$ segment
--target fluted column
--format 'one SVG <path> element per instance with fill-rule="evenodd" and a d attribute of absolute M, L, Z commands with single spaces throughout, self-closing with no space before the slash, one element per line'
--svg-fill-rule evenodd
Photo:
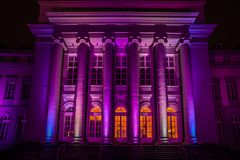
<path fill-rule="evenodd" d="M 192 81 L 192 70 L 191 61 L 190 56 L 191 58 L 190 47 L 190 42 L 188 39 L 184 39 L 179 45 L 180 51 L 180 62 L 181 68 L 182 88 L 183 103 L 184 119 L 184 124 L 185 138 L 184 140 L 186 144 L 195 143 L 197 142 L 196 131 L 195 117 L 194 104 L 193 90 Z"/>
<path fill-rule="evenodd" d="M 129 49 L 128 56 L 128 74 L 129 84 L 128 82 L 129 90 L 129 98 L 130 102 L 129 104 L 130 112 L 129 116 L 130 114 L 129 120 L 130 118 L 130 143 L 139 143 L 139 98 L 139 53 L 141 39 L 139 38 L 130 38 L 129 41 L 129 46 L 128 51 Z"/>
<path fill-rule="evenodd" d="M 79 37 L 77 40 L 77 42 L 79 45 L 77 50 L 78 68 L 78 77 L 77 81 L 76 90 L 75 104 L 76 108 L 75 109 L 74 138 L 74 142 L 77 143 L 83 143 L 84 141 L 84 121 L 85 111 L 87 103 L 87 80 L 88 58 L 89 48 L 88 39 Z"/>
<path fill-rule="evenodd" d="M 48 111 L 47 118 L 46 138 L 46 142 L 53 142 L 56 140 L 58 119 L 58 113 L 60 101 L 61 82 L 61 78 L 63 58 L 63 43 L 62 39 L 56 38 L 54 38 L 52 50 L 51 61 L 51 65 L 49 83 L 48 98 L 47 107 Z"/>
<path fill-rule="evenodd" d="M 158 135 L 157 139 L 158 143 L 166 143 L 168 142 L 167 127 L 167 93 L 165 77 L 165 55 L 166 53 L 165 48 L 166 38 L 155 37 L 155 43 L 154 47 L 155 51 L 155 68 L 156 82 L 156 86 L 157 106 L 157 117 L 158 123 L 157 121 L 158 129 Z"/>
<path fill-rule="evenodd" d="M 113 96 L 113 89 L 112 91 L 113 83 L 113 61 L 115 44 L 112 42 L 114 41 L 113 36 L 110 40 L 110 38 L 105 38 L 103 39 L 104 45 L 104 52 L 105 50 L 103 61 L 103 69 L 104 67 L 103 74 L 103 126 L 104 124 L 103 133 L 103 142 L 106 143 L 111 143 L 112 141 L 112 125 L 111 127 L 112 119 L 112 112 L 113 102 L 112 104 Z"/>

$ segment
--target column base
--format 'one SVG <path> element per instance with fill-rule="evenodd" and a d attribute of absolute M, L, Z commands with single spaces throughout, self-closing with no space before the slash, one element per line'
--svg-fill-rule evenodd
<path fill-rule="evenodd" d="M 140 142 L 139 137 L 133 137 L 135 138 L 131 138 L 129 142 L 129 144 L 139 144 Z"/>
<path fill-rule="evenodd" d="M 183 144 L 187 145 L 194 144 L 198 144 L 197 138 L 196 137 L 192 137 L 190 138 L 185 138 L 184 143 Z"/>
<path fill-rule="evenodd" d="M 168 144 L 169 142 L 167 137 L 160 137 L 162 138 L 158 138 L 157 143 L 158 144 Z"/>
<path fill-rule="evenodd" d="M 82 144 L 84 144 L 84 141 L 82 137 L 74 137 L 73 139 L 73 143 Z"/>
<path fill-rule="evenodd" d="M 48 143 L 52 144 L 56 142 L 55 138 L 51 137 L 46 137 L 44 141 L 44 143 Z"/>
<path fill-rule="evenodd" d="M 112 138 L 108 137 L 104 137 L 103 140 L 103 144 L 113 144 Z"/>

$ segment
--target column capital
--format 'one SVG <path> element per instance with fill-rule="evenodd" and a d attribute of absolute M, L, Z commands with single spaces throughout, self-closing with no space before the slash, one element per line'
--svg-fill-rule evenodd
<path fill-rule="evenodd" d="M 66 50 L 67 52 L 67 47 L 62 36 L 53 36 L 52 39 L 52 43 L 54 44 L 58 44 L 62 45 L 62 46 L 65 52 Z"/>
<path fill-rule="evenodd" d="M 190 37 L 181 37 L 177 45 L 175 50 L 178 52 L 181 46 L 185 44 L 189 44 L 187 45 L 191 46 L 191 42 L 192 38 Z"/>
<path fill-rule="evenodd" d="M 133 43 L 137 43 L 138 45 L 138 52 L 140 49 L 140 45 L 141 41 L 142 41 L 140 36 L 129 36 L 129 38 L 128 47 L 132 45 Z"/>
<path fill-rule="evenodd" d="M 103 44 L 103 48 L 105 52 L 106 43 L 107 45 L 109 43 L 113 45 L 114 48 L 115 46 L 115 37 L 113 36 L 104 36 L 102 40 Z"/>
<path fill-rule="evenodd" d="M 168 43 L 167 36 L 155 36 L 154 39 L 153 47 L 158 44 L 161 43 L 165 46 L 166 46 L 167 41 Z"/>
<path fill-rule="evenodd" d="M 81 45 L 83 43 L 89 46 L 90 48 L 90 41 L 89 36 L 83 36 L 77 35 L 76 40 L 77 46 Z"/>

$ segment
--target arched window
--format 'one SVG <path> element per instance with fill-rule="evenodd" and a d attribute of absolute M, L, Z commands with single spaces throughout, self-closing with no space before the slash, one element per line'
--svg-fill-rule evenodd
<path fill-rule="evenodd" d="M 114 136 L 116 140 L 117 141 L 121 142 L 125 140 L 127 137 L 127 122 L 126 109 L 123 107 L 117 107 L 115 111 L 115 115 L 114 132 Z"/>
<path fill-rule="evenodd" d="M 178 117 L 177 112 L 175 108 L 175 107 L 170 106 L 170 107 L 167 108 L 167 118 L 168 134 L 168 138 L 171 140 L 178 139 Z"/>
<path fill-rule="evenodd" d="M 147 106 L 143 106 L 142 108 L 141 106 L 140 113 L 140 137 L 142 141 L 147 141 L 152 139 L 152 113 L 151 109 Z"/>
<path fill-rule="evenodd" d="M 101 141 L 102 129 L 102 109 L 97 105 L 96 105 L 90 110 L 89 125 L 89 141 L 92 142 L 99 142 Z"/>
<path fill-rule="evenodd" d="M 67 138 L 66 141 L 68 138 L 72 138 L 74 134 L 74 108 L 73 106 L 69 106 L 68 109 L 67 107 L 64 113 L 64 137 Z"/>
<path fill-rule="evenodd" d="M 0 141 L 6 141 L 7 139 L 8 131 L 10 120 L 10 119 L 9 115 L 3 115 L 1 116 L 0 117 Z"/>

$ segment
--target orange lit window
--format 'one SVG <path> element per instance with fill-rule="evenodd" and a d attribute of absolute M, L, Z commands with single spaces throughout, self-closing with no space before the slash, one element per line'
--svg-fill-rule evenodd
<path fill-rule="evenodd" d="M 101 113 L 102 112 L 100 107 L 98 106 L 96 106 L 92 108 L 90 112 L 93 113 Z"/>
<path fill-rule="evenodd" d="M 123 107 L 118 107 L 115 111 L 116 115 L 115 116 L 115 125 L 114 123 L 115 127 L 113 128 L 115 128 L 115 132 L 114 137 L 117 138 L 126 138 L 127 136 L 127 126 L 126 109 Z"/>
<path fill-rule="evenodd" d="M 144 107 L 141 107 L 140 112 L 140 137 L 143 138 L 152 138 L 152 116 L 150 108 L 146 106 L 142 106 Z"/>
<path fill-rule="evenodd" d="M 90 112 L 89 123 L 90 127 L 89 125 L 90 132 L 89 133 L 90 141 L 97 141 L 96 138 L 101 138 L 102 128 L 102 117 L 101 113 L 102 111 L 100 107 L 98 106 L 96 106 L 92 108 Z"/>
<path fill-rule="evenodd" d="M 172 107 L 168 107 L 167 110 L 167 116 L 168 132 L 168 137 L 171 138 L 178 138 L 178 129 L 177 118 L 177 114 L 176 109 Z"/>
<path fill-rule="evenodd" d="M 118 107 L 115 112 L 118 113 L 125 113 L 126 111 L 127 110 L 123 107 Z"/>

